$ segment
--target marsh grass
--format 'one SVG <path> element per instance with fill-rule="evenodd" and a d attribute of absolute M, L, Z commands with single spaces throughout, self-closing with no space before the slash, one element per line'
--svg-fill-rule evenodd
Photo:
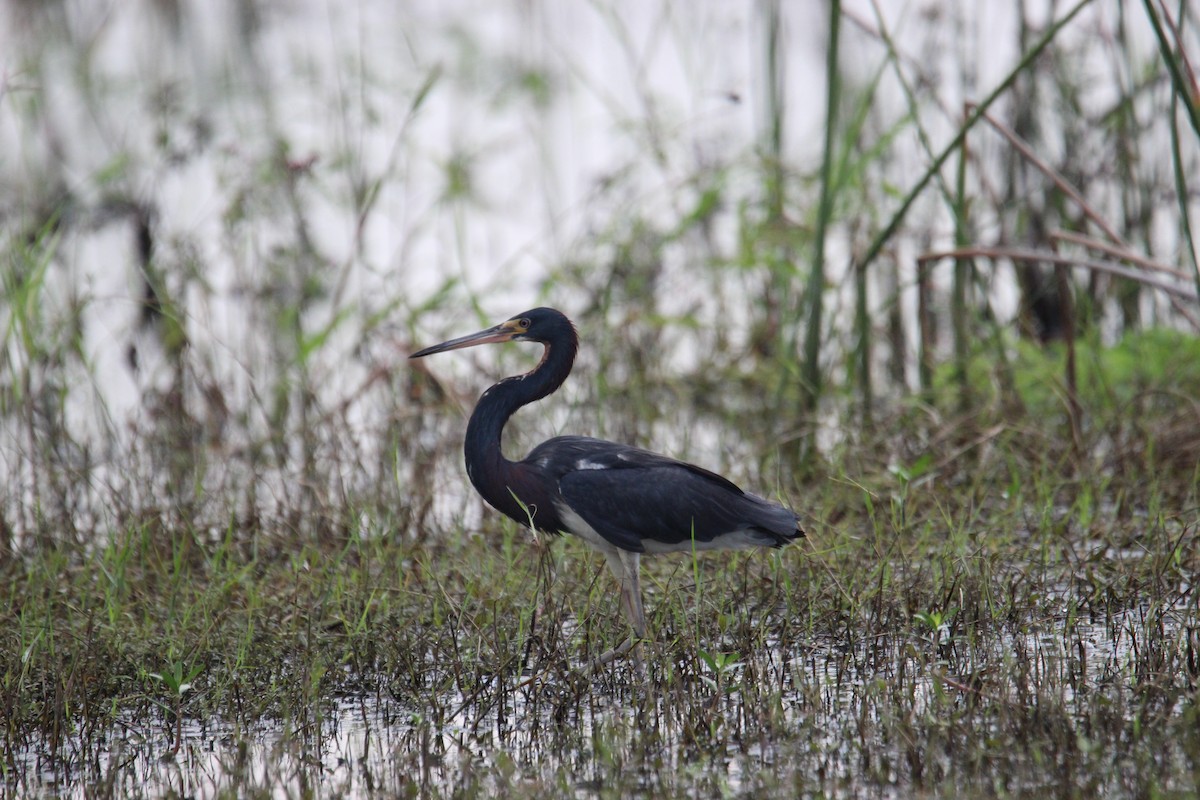
<path fill-rule="evenodd" d="M 888 796 L 1189 796 L 1198 790 L 1200 627 L 1194 581 L 1200 567 L 1200 362 L 1188 278 L 1200 285 L 1187 215 L 1196 155 L 1188 21 L 1146 2 L 1158 54 L 1140 64 L 1122 26 L 1106 62 L 1121 78 L 1103 113 L 1067 64 L 1093 52 L 1071 36 L 1094 3 L 1078 3 L 1044 26 L 1018 18 L 1019 56 L 978 104 L 949 113 L 937 90 L 945 64 L 914 64 L 905 53 L 944 49 L 939 37 L 967 35 L 967 20 L 951 14 L 916 41 L 852 15 L 826 53 L 880 53 L 868 76 L 831 74 L 819 169 L 789 162 L 795 99 L 784 80 L 789 7 L 769 2 L 760 7 L 768 79 L 764 140 L 727 157 L 697 158 L 644 81 L 636 89 L 645 116 L 614 120 L 638 147 L 588 201 L 588 239 L 550 257 L 538 301 L 567 306 L 585 338 L 576 375 L 560 394 L 515 418 L 505 444 L 511 456 L 555 432 L 593 433 L 694 459 L 801 511 L 808 539 L 779 553 L 678 555 L 643 562 L 650 639 L 633 657 L 587 679 L 577 668 L 627 635 L 609 574 L 581 542 L 534 536 L 480 507 L 458 466 L 465 415 L 487 381 L 531 367 L 533 355 L 511 347 L 433 365 L 403 363 L 407 351 L 507 313 L 467 268 L 489 207 L 483 180 L 492 152 L 457 142 L 440 168 L 438 201 L 410 219 L 398 255 L 370 249 L 393 192 L 428 155 L 415 131 L 444 95 L 470 81 L 444 64 L 418 64 L 397 86 L 352 71 L 362 93 L 335 91 L 344 128 L 377 134 L 372 90 L 402 94 L 400 132 L 388 127 L 383 165 L 341 139 L 328 162 L 299 152 L 255 73 L 263 132 L 224 150 L 207 141 L 208 120 L 166 102 L 156 148 L 166 182 L 211 157 L 223 200 L 217 224 L 201 233 L 173 229 L 133 187 L 143 153 L 114 154 L 79 184 L 36 180 L 5 209 L 0 417 L 6 485 L 0 508 L 0 766 L 5 794 L 276 796 L 280 794 Z M 455 32 L 497 115 L 509 103 L 542 122 L 569 74 L 503 60 Z M 115 300 L 77 272 L 76 255 L 115 226 L 131 236 L 134 277 L 119 297 L 134 323 L 97 346 L 98 314 Z M 89 108 L 108 98 L 86 50 L 71 64 Z M 432 237 L 440 273 L 419 298 L 395 277 L 417 272 Z M 1101 279 L 1081 250 L 1128 265 L 1122 284 Z M 15 117 L 31 131 L 54 128 L 56 120 L 36 103 Z M 354 245 L 335 256 L 323 219 L 344 221 Z M 632 63 L 636 47 L 620 14 L 602 15 Z M 45 20 L 40 44 L 52 51 L 71 30 Z M 30 81 L 61 78 L 32 51 Z M 888 119 L 880 99 L 895 88 L 905 110 Z M 1047 256 L 1045 265 L 1012 255 L 1015 243 Z M 132 407 L 113 399 L 129 381 Z M 929 252 L 946 237 L 952 256 Z"/>
<path fill-rule="evenodd" d="M 146 522 L 89 550 L 33 549 L 5 564 L 4 718 L 7 786 L 19 791 L 36 787 L 33 768 L 67 770 L 94 788 L 121 775 L 99 770 L 115 727 L 162 731 L 145 741 L 148 774 L 158 756 L 197 747 L 218 729 L 229 750 L 251 749 L 281 723 L 286 748 L 323 749 L 319 735 L 360 716 L 394 756 L 372 766 L 381 791 L 401 789 L 422 774 L 433 793 L 491 792 L 501 785 L 548 797 L 570 784 L 616 792 L 675 793 L 691 785 L 732 792 L 850 792 L 892 786 L 942 793 L 968 780 L 987 794 L 1186 794 L 1194 789 L 1196 680 L 1200 679 L 1200 625 L 1191 583 L 1199 565 L 1195 476 L 1145 454 L 1146 472 L 1073 467 L 1071 446 L 1046 447 L 1058 434 L 1022 419 L 981 430 L 977 419 L 927 433 L 978 442 L 947 461 L 934 435 L 925 450 L 891 448 L 893 468 L 820 482 L 804 492 L 810 540 L 781 553 L 662 557 L 646 561 L 646 602 L 652 638 L 633 659 L 586 680 L 575 669 L 625 635 L 616 598 L 600 560 L 574 540 L 531 540 L 522 528 L 499 521 L 437 540 L 415 540 L 383 530 L 346 533 L 297 544 L 287 531 L 197 531 Z M 218 769 L 227 790 L 257 786 L 252 775 Z M 321 780 L 320 761 L 271 780 Z M 372 710 L 337 711 L 356 698 Z M 897 420 L 912 439 L 920 425 Z"/>

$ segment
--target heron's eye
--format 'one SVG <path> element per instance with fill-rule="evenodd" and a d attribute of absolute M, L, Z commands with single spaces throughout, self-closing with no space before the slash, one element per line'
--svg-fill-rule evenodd
<path fill-rule="evenodd" d="M 530 319 L 526 318 L 520 319 L 518 324 L 521 329 L 527 329 L 530 327 L 531 323 Z"/>

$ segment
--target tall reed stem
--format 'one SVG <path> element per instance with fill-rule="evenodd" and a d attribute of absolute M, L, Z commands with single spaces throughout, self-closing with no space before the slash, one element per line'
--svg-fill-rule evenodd
<path fill-rule="evenodd" d="M 801 399 L 803 411 L 810 413 L 816 410 L 820 395 L 822 378 L 820 364 L 823 291 L 825 277 L 824 256 L 828 223 L 831 215 L 834 189 L 831 182 L 833 157 L 837 134 L 837 111 L 840 92 L 838 62 L 841 7 L 840 0 L 830 2 L 830 29 L 827 59 L 827 99 L 824 149 L 821 170 L 821 188 L 813 247 L 813 258 L 805 291 L 806 325 L 802 371 Z"/>

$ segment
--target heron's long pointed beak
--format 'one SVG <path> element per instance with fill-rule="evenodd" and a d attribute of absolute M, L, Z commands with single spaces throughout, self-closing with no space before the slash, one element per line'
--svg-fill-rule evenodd
<path fill-rule="evenodd" d="M 419 358 L 436 353 L 491 343 L 500 343 L 510 341 L 518 332 L 513 326 L 511 320 L 485 330 L 428 347 L 411 354 L 409 358 Z"/>

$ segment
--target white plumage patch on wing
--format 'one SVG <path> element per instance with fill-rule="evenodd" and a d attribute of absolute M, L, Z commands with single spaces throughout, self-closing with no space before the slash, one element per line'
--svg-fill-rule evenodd
<path fill-rule="evenodd" d="M 615 552 L 617 548 L 607 540 L 591 526 L 578 514 L 567 505 L 559 502 L 556 506 L 560 518 L 570 533 L 585 541 L 594 548 L 605 553 Z"/>
<path fill-rule="evenodd" d="M 607 465 L 593 461 L 584 458 L 579 460 L 575 463 L 575 470 L 602 470 L 608 468 Z"/>

